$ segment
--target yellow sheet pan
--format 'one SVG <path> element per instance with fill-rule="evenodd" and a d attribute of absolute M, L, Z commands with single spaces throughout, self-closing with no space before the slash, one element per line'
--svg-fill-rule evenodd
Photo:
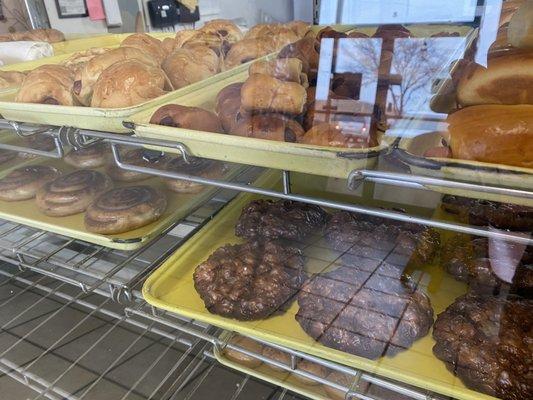
<path fill-rule="evenodd" d="M 217 189 L 206 186 L 204 190 L 197 194 L 180 194 L 166 190 L 161 178 L 151 178 L 142 181 L 127 183 L 114 182 L 115 187 L 138 185 L 148 185 L 163 190 L 167 196 L 168 205 L 164 214 L 156 221 L 143 227 L 119 234 L 107 235 L 93 233 L 86 231 L 84 223 L 84 213 L 63 217 L 49 217 L 39 211 L 33 199 L 15 202 L 0 201 L 0 218 L 58 234 L 74 238 L 106 247 L 123 250 L 134 250 L 140 248 L 170 227 L 175 223 L 192 212 L 213 196 Z M 75 170 L 75 168 L 58 160 L 52 161 L 39 159 L 33 163 L 53 166 L 65 173 Z M 226 176 L 228 180 L 236 174 L 241 168 L 234 166 L 229 166 Z M 6 175 L 10 171 L 2 170 L 0 178 Z M 100 168 L 99 171 L 105 172 L 105 168 Z"/>
<path fill-rule="evenodd" d="M 292 348 L 326 359 L 347 365 L 425 389 L 463 400 L 486 400 L 494 398 L 467 389 L 458 378 L 446 369 L 445 364 L 432 355 L 432 348 L 435 343 L 430 333 L 425 337 L 415 342 L 411 348 L 392 357 L 383 357 L 377 360 L 370 360 L 326 347 L 316 342 L 304 332 L 294 318 L 299 307 L 295 301 L 287 312 L 264 320 L 254 321 L 241 321 L 225 318 L 208 312 L 194 287 L 193 273 L 196 266 L 207 259 L 217 248 L 228 243 L 239 243 L 243 241 L 234 235 L 234 227 L 243 207 L 258 196 L 243 194 L 237 198 L 191 239 L 179 249 L 158 269 L 148 278 L 143 287 L 143 296 L 151 305 L 191 318 L 200 320 L 223 328 Z M 436 316 L 441 312 L 459 296 L 466 291 L 466 286 L 452 278 L 436 265 L 430 265 L 421 270 L 410 270 L 409 273 L 418 281 L 420 286 L 429 296 Z M 317 242 L 305 250 L 303 254 L 307 257 L 306 268 L 311 274 L 329 268 L 340 253 L 328 249 L 321 243 L 322 239 L 318 238 Z M 262 178 L 260 184 L 265 186 L 280 185 L 277 178 L 270 175 Z"/>
<path fill-rule="evenodd" d="M 399 144 L 399 149 L 405 151 L 403 161 L 410 166 L 412 173 L 439 178 L 459 180 L 482 185 L 487 185 L 505 186 L 520 189 L 532 190 L 533 186 L 533 169 L 466 160 L 442 158 L 429 158 L 422 156 L 427 149 L 440 145 L 442 135 L 438 132 L 430 132 L 411 138 L 402 138 Z M 533 200 L 529 199 L 487 193 L 480 191 L 465 190 L 442 187 L 433 187 L 433 189 L 442 193 L 482 199 L 508 203 L 515 203 L 533 207 Z"/>

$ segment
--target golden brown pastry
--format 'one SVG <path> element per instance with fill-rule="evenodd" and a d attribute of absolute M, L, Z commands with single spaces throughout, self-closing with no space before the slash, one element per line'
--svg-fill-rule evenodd
<path fill-rule="evenodd" d="M 189 157 L 187 162 L 181 157 L 175 157 L 165 165 L 165 170 L 209 179 L 217 179 L 222 177 L 226 170 L 225 164 L 221 162 L 202 158 Z M 179 193 L 198 193 L 205 189 L 207 186 L 193 182 L 176 179 L 166 178 L 164 181 L 167 188 L 171 191 Z"/>
<path fill-rule="evenodd" d="M 96 197 L 107 190 L 112 187 L 112 182 L 105 174 L 92 170 L 78 170 L 71 173 L 60 176 L 54 180 L 45 184 L 36 194 L 36 204 L 40 211 L 49 216 L 57 217 L 62 216 L 66 216 L 81 213 L 93 202 Z"/>
<path fill-rule="evenodd" d="M 36 103 L 73 106 L 78 104 L 78 103 L 72 91 L 74 76 L 70 69 L 60 65 L 43 65 L 33 70 L 26 76 L 18 93 L 15 99 L 16 102 L 31 103 Z"/>
<path fill-rule="evenodd" d="M 263 74 L 271 76 L 284 81 L 297 82 L 295 83 L 301 84 L 306 82 L 306 78 L 303 78 L 303 64 L 301 60 L 297 58 L 281 58 L 283 59 L 263 60 L 259 60 L 252 63 L 249 68 L 249 74 Z"/>
<path fill-rule="evenodd" d="M 303 70 L 308 76 L 310 82 L 315 82 L 316 80 L 320 54 L 320 44 L 314 37 L 306 37 L 284 47 L 278 54 L 278 58 L 297 58 L 301 60 L 303 64 Z"/>
<path fill-rule="evenodd" d="M 278 349 L 271 347 L 267 346 L 263 346 L 262 355 L 269 359 L 285 365 L 290 367 L 291 363 L 291 356 L 287 353 Z M 268 367 L 276 371 L 281 372 L 285 372 L 288 370 L 269 364 L 268 363 Z"/>
<path fill-rule="evenodd" d="M 252 74 L 241 88 L 241 100 L 243 110 L 248 111 L 275 112 L 298 115 L 302 113 L 306 104 L 307 94 L 305 89 L 302 85 L 292 82 L 285 82 L 270 76 L 262 74 Z"/>
<path fill-rule="evenodd" d="M 162 45 L 161 41 L 147 34 L 143 33 L 137 33 L 129 36 L 123 40 L 120 46 L 123 47 L 133 47 L 145 52 L 149 55 L 160 64 L 162 63 L 166 56 L 165 52 Z"/>
<path fill-rule="evenodd" d="M 73 150 L 64 157 L 64 162 L 75 167 L 83 169 L 98 168 L 106 165 L 110 158 L 110 151 L 107 144 L 99 142 L 88 147 L 77 150 Z"/>
<path fill-rule="evenodd" d="M 326 378 L 330 372 L 327 368 L 319 364 L 306 360 L 300 360 L 297 364 L 297 369 L 312 374 L 321 378 Z M 317 385 L 320 383 L 315 380 L 309 379 L 303 376 L 296 374 L 292 374 L 293 377 L 304 384 L 309 385 Z"/>
<path fill-rule="evenodd" d="M 349 127 L 343 127 L 340 122 L 334 123 L 325 122 L 313 126 L 310 130 L 305 133 L 299 142 L 305 144 L 320 146 L 340 147 L 351 148 L 364 148 L 376 146 L 372 141 L 367 133 L 354 132 Z"/>
<path fill-rule="evenodd" d="M 149 152 L 142 148 L 137 148 L 124 151 L 119 149 L 120 155 L 123 162 L 129 164 L 137 166 L 150 168 L 163 169 L 170 158 L 166 156 L 151 159 Z M 128 171 L 119 167 L 115 163 L 108 165 L 106 172 L 113 180 L 123 182 L 135 182 L 151 178 L 152 175 L 132 171 Z"/>
<path fill-rule="evenodd" d="M 215 33 L 209 33 L 200 31 L 196 31 L 196 34 L 190 38 L 185 42 L 181 48 L 192 48 L 198 46 L 206 47 L 210 49 L 216 53 L 220 57 L 225 55 L 229 49 L 231 45 Z"/>
<path fill-rule="evenodd" d="M 89 106 L 92 98 L 94 85 L 104 70 L 116 63 L 120 61 L 135 59 L 146 65 L 157 67 L 158 64 L 150 55 L 139 49 L 134 47 L 120 47 L 109 51 L 104 54 L 96 56 L 84 65 L 76 74 L 73 90 L 79 101 L 84 105 Z"/>
<path fill-rule="evenodd" d="M 216 53 L 208 47 L 204 46 L 194 46 L 189 48 L 182 48 L 175 51 L 162 63 L 162 68 L 170 79 L 174 89 L 178 89 L 207 78 L 216 74 L 220 71 L 220 60 Z"/>
<path fill-rule="evenodd" d="M 514 15 L 517 11 L 527 0 L 507 0 L 502 3 L 502 7 L 500 15 L 499 25 L 500 27 L 509 23 Z"/>
<path fill-rule="evenodd" d="M 213 113 L 197 107 L 190 107 L 173 104 L 169 104 L 159 108 L 152 116 L 150 122 L 152 124 L 168 126 L 193 130 L 198 131 L 223 133 L 223 129 L 217 116 Z"/>
<path fill-rule="evenodd" d="M 292 30 L 299 38 L 303 38 L 310 30 L 311 26 L 310 24 L 304 21 L 298 20 L 294 21 L 292 21 L 284 24 L 284 26 Z"/>
<path fill-rule="evenodd" d="M 60 64 L 72 70 L 75 75 L 91 60 L 95 57 L 108 52 L 112 50 L 108 48 L 91 48 L 91 49 L 74 53 L 74 54 L 62 61 Z"/>
<path fill-rule="evenodd" d="M 267 38 L 261 38 L 245 39 L 234 44 L 226 55 L 225 64 L 226 69 L 229 69 L 256 59 L 267 55 L 274 52 L 276 49 L 276 45 L 270 38 L 266 37 Z"/>
<path fill-rule="evenodd" d="M 158 67 L 145 64 L 135 59 L 119 61 L 103 71 L 94 85 L 93 90 L 93 95 L 91 101 L 91 107 L 108 108 L 121 108 L 128 107 L 140 104 L 154 98 L 164 95 L 169 87 L 168 80 L 163 70 Z"/>
<path fill-rule="evenodd" d="M 244 365 L 250 368 L 255 368 L 262 364 L 262 361 L 256 358 L 247 355 L 239 351 L 231 349 L 227 347 L 224 350 L 224 355 L 229 359 L 235 361 L 240 364 Z M 262 354 L 263 345 L 258 342 L 243 336 L 238 335 L 234 337 L 229 342 L 240 347 L 259 355 Z"/>
<path fill-rule="evenodd" d="M 16 201 L 25 200 L 33 198 L 40 189 L 46 184 L 54 180 L 60 175 L 60 171 L 55 168 L 49 166 L 35 165 L 30 166 L 20 167 L 12 171 L 0 180 L 0 199 L 6 201 Z"/>
<path fill-rule="evenodd" d="M 332 387 L 328 385 L 324 385 L 325 390 L 332 400 L 345 400 L 347 391 L 351 388 L 352 384 L 354 383 L 355 377 L 349 375 L 338 371 L 333 371 L 328 375 L 327 380 L 335 383 L 339 385 L 347 388 L 346 392 Z"/>
<path fill-rule="evenodd" d="M 207 22 L 198 30 L 203 32 L 215 34 L 217 35 L 230 44 L 233 44 L 243 39 L 243 35 L 241 30 L 236 24 L 229 20 L 223 19 L 216 19 Z"/>
<path fill-rule="evenodd" d="M 508 34 L 510 44 L 517 48 L 524 48 L 533 49 L 533 2 L 529 1 L 521 5 L 517 12 L 512 17 L 509 23 Z"/>
<path fill-rule="evenodd" d="M 87 209 L 84 220 L 87 230 L 91 232 L 102 234 L 116 234 L 125 232 L 136 229 L 149 224 L 160 218 L 166 210 L 167 202 L 165 194 L 159 190 L 153 188 L 149 186 L 128 186 L 119 188 L 112 189 L 100 195 Z"/>
<path fill-rule="evenodd" d="M 513 52 L 507 55 L 501 55 L 489 59 L 487 68 L 477 65 L 468 69 L 463 75 L 459 81 L 457 89 L 457 100 L 460 105 L 465 106 L 488 104 L 533 104 L 533 50 L 529 51 Z"/>
<path fill-rule="evenodd" d="M 20 86 L 25 78 L 25 74 L 21 72 L 13 71 L 0 71 L 0 89 L 4 89 L 16 87 Z"/>
<path fill-rule="evenodd" d="M 188 41 L 194 37 L 198 34 L 198 31 L 193 29 L 182 29 L 184 30 L 179 30 L 176 34 L 175 38 L 176 44 L 176 48 L 181 48 Z"/>
<path fill-rule="evenodd" d="M 448 116 L 447 121 L 449 125 L 450 141 L 451 150 L 454 158 L 509 165 L 528 168 L 533 168 L 533 105 L 500 106 L 496 105 L 483 105 L 464 108 Z"/>
<path fill-rule="evenodd" d="M 176 40 L 173 38 L 167 38 L 169 37 L 162 39 L 162 47 L 165 53 L 166 57 L 173 53 L 172 52 L 178 48 Z"/>
<path fill-rule="evenodd" d="M 256 115 L 248 115 L 238 119 L 231 129 L 230 133 L 234 135 L 253 138 L 289 142 L 298 142 L 304 135 L 304 131 L 300 124 L 292 119 L 280 115 L 270 114 L 258 114 Z"/>
<path fill-rule="evenodd" d="M 225 87 L 217 94 L 215 102 L 215 110 L 218 114 L 222 109 L 222 105 L 226 100 L 231 99 L 237 98 L 240 100 L 241 93 L 241 89 L 244 83 L 242 82 L 236 82 L 238 83 L 233 83 Z"/>
<path fill-rule="evenodd" d="M 241 97 L 240 92 L 243 82 L 239 82 L 228 85 L 219 92 L 216 98 L 215 106 L 215 110 L 218 116 L 223 129 L 226 132 L 230 132 L 232 127 L 237 121 L 240 112 L 241 104 Z"/>
<path fill-rule="evenodd" d="M 60 42 L 65 40 L 64 34 L 56 29 L 33 29 L 28 31 L 22 32 L 16 32 L 11 34 L 11 41 L 39 41 L 51 43 L 55 43 Z"/>

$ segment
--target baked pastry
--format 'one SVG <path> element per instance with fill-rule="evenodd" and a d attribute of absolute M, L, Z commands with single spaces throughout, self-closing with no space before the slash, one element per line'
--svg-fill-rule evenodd
<path fill-rule="evenodd" d="M 20 86 L 22 83 L 26 75 L 24 73 L 15 71 L 0 71 L 0 89 L 5 89 Z"/>
<path fill-rule="evenodd" d="M 72 72 L 76 75 L 79 71 L 83 69 L 86 64 L 95 57 L 106 53 L 112 50 L 108 48 L 92 48 L 87 50 L 74 53 L 69 57 L 63 60 L 60 64 L 72 70 Z"/>
<path fill-rule="evenodd" d="M 418 339 L 426 336 L 433 322 L 433 311 L 428 297 L 418 289 L 413 282 L 404 277 L 391 276 L 388 270 L 398 270 L 398 267 L 391 266 L 381 261 L 365 259 L 358 257 L 351 257 L 350 261 L 332 271 L 314 276 L 304 285 L 298 297 L 299 310 L 295 318 L 306 333 L 325 346 L 366 358 L 375 359 L 385 355 L 390 356 L 408 348 Z"/>
<path fill-rule="evenodd" d="M 65 41 L 65 36 L 61 31 L 54 29 L 32 29 L 27 31 L 21 32 L 14 32 L 9 35 L 9 41 L 38 41 L 51 43 L 55 43 Z"/>
<path fill-rule="evenodd" d="M 533 49 L 533 4 L 530 2 L 524 2 L 512 17 L 509 23 L 508 34 L 510 44 L 517 48 L 524 48 Z"/>
<path fill-rule="evenodd" d="M 270 240 L 283 239 L 297 241 L 301 241 L 305 239 L 311 234 L 322 228 L 326 222 L 328 215 L 320 206 L 313 205 L 285 200 L 271 201 L 273 200 L 254 200 L 244 207 L 235 228 L 235 234 L 240 237 L 258 240 L 262 238 Z"/>
<path fill-rule="evenodd" d="M 174 104 L 168 104 L 157 109 L 150 119 L 150 123 L 153 124 L 168 126 L 206 132 L 215 132 L 222 133 L 223 129 L 217 116 L 213 113 L 197 107 L 191 107 Z"/>
<path fill-rule="evenodd" d="M 308 23 L 304 21 L 300 20 L 295 20 L 284 24 L 285 27 L 291 29 L 298 37 L 302 38 L 310 31 L 311 25 Z"/>
<path fill-rule="evenodd" d="M 404 38 L 408 38 L 412 36 L 411 32 L 406 28 L 402 25 L 396 24 L 392 24 L 388 25 L 380 25 L 372 37 L 375 38 L 389 39 Z"/>
<path fill-rule="evenodd" d="M 221 124 L 225 132 L 230 132 L 233 126 L 237 121 L 240 115 L 241 101 L 241 97 L 240 93 L 243 83 L 239 82 L 240 83 L 234 83 L 227 86 L 218 93 L 215 103 L 215 110 L 219 118 Z"/>
<path fill-rule="evenodd" d="M 12 171 L 0 180 L 0 200 L 9 201 L 16 201 L 25 200 L 33 198 L 40 189 L 46 184 L 54 180 L 60 175 L 60 171 L 53 167 L 38 165 L 33 165 L 31 166 L 21 167 Z"/>
<path fill-rule="evenodd" d="M 157 67 L 145 64 L 135 59 L 130 60 L 123 60 L 115 63 L 101 73 L 93 88 L 93 95 L 91 101 L 91 107 L 106 108 L 122 108 L 137 105 L 165 94 L 167 88 L 171 89 L 164 71 Z"/>
<path fill-rule="evenodd" d="M 209 312 L 231 318 L 242 320 L 255 320 L 267 318 L 281 311 L 284 306 L 288 306 L 300 288 L 305 278 L 303 270 L 303 260 L 299 250 L 281 245 L 268 241 L 253 241 L 242 244 L 232 245 L 226 245 L 218 249 L 204 262 L 197 266 L 193 275 L 195 288 Z"/>
<path fill-rule="evenodd" d="M 175 157 L 168 162 L 164 168 L 168 171 L 175 172 L 210 179 L 217 179 L 222 177 L 226 170 L 225 164 L 221 162 L 202 158 L 189 157 L 187 162 L 181 157 Z M 205 189 L 205 185 L 183 180 L 167 178 L 164 181 L 167 188 L 171 191 L 181 193 L 197 193 Z"/>
<path fill-rule="evenodd" d="M 307 94 L 305 88 L 300 84 L 293 82 L 285 82 L 270 76 L 262 74 L 253 74 L 247 80 L 241 88 L 241 99 L 242 107 L 245 111 L 276 112 L 297 115 L 302 113 L 306 104 Z"/>
<path fill-rule="evenodd" d="M 529 299 L 510 298 L 506 299 L 491 296 L 467 294 L 458 298 L 442 313 L 438 315 L 432 332 L 436 343 L 432 350 L 436 357 L 443 361 L 451 372 L 458 376 L 467 387 L 497 398 L 507 400 L 517 400 L 533 398 L 533 386 L 531 380 L 531 343 L 533 339 L 533 320 L 531 316 L 533 308 L 533 301 Z"/>
<path fill-rule="evenodd" d="M 84 105 L 89 106 L 92 98 L 94 85 L 104 70 L 116 63 L 120 61 L 134 59 L 138 60 L 144 64 L 156 67 L 157 63 L 150 55 L 134 47 L 121 47 L 110 50 L 103 54 L 95 56 L 90 60 L 76 73 L 75 80 L 73 87 L 73 91 L 80 102 Z"/>
<path fill-rule="evenodd" d="M 236 116 L 235 120 L 230 129 L 230 133 L 234 135 L 253 138 L 289 142 L 298 142 L 300 138 L 304 135 L 304 131 L 300 124 L 294 120 L 281 115 L 271 114 L 257 114 L 255 115 L 246 115 Z"/>
<path fill-rule="evenodd" d="M 278 54 L 278 58 L 297 58 L 301 60 L 303 64 L 303 69 L 307 74 L 309 83 L 312 84 L 316 83 L 320 54 L 320 42 L 313 37 L 306 37 L 284 47 Z"/>
<path fill-rule="evenodd" d="M 347 388 L 345 392 L 338 389 L 328 385 L 324 385 L 324 389 L 328 395 L 333 400 L 345 400 L 347 393 L 354 383 L 355 377 L 349 375 L 338 371 L 333 371 L 327 376 L 327 380 L 334 383 Z"/>
<path fill-rule="evenodd" d="M 291 357 L 288 353 L 272 347 L 268 346 L 263 346 L 262 355 L 273 361 L 286 365 L 289 368 L 291 364 Z M 275 371 L 282 372 L 288 371 L 284 369 L 268 363 L 268 367 Z"/>
<path fill-rule="evenodd" d="M 50 152 L 56 148 L 56 145 L 54 139 L 51 135 L 41 134 L 34 134 L 23 139 L 24 145 L 26 147 L 37 150 Z M 29 153 L 20 152 L 19 157 L 27 159 L 37 158 L 39 156 L 35 154 Z"/>
<path fill-rule="evenodd" d="M 123 40 L 120 46 L 123 47 L 133 47 L 138 49 L 146 53 L 160 64 L 162 63 L 166 56 L 165 52 L 162 45 L 161 41 L 147 34 L 143 33 L 137 33 L 129 36 Z"/>
<path fill-rule="evenodd" d="M 334 29 L 329 26 L 323 28 L 318 32 L 316 36 L 316 40 L 320 42 L 324 39 L 339 39 L 348 37 L 347 33 L 338 31 Z"/>
<path fill-rule="evenodd" d="M 16 102 L 31 103 L 36 103 L 73 106 L 78 104 L 78 103 L 72 92 L 72 88 L 74 80 L 74 76 L 71 70 L 61 65 L 53 65 L 49 64 L 40 66 L 29 73 L 25 78 L 15 99 Z"/>
<path fill-rule="evenodd" d="M 108 163 L 110 154 L 109 148 L 106 143 L 99 142 L 85 148 L 70 151 L 64 158 L 64 162 L 75 167 L 86 169 L 97 168 L 105 166 Z"/>
<path fill-rule="evenodd" d="M 216 53 L 208 47 L 204 46 L 196 46 L 188 48 L 182 48 L 175 51 L 162 62 L 162 68 L 165 72 L 170 80 L 174 89 L 178 89 L 207 78 L 214 75 L 220 71 L 220 60 Z"/>
<path fill-rule="evenodd" d="M 449 125 L 450 145 L 453 157 L 457 159 L 470 160 L 529 168 L 533 168 L 533 105 L 500 106 L 496 105 L 483 105 L 464 108 L 448 116 L 447 121 Z"/>
<path fill-rule="evenodd" d="M 125 163 L 132 165 L 143 167 L 160 169 L 164 169 L 166 164 L 169 160 L 169 156 L 165 156 L 152 158 L 149 152 L 143 148 L 137 148 L 124 151 L 119 149 L 121 160 Z M 123 182 L 134 182 L 143 180 L 153 177 L 150 175 L 133 171 L 129 171 L 121 168 L 114 163 L 112 163 L 107 167 L 106 172 L 113 180 Z"/>
<path fill-rule="evenodd" d="M 472 237 L 462 234 L 454 234 L 445 244 L 442 249 L 441 262 L 444 269 L 458 280 L 466 282 L 471 291 L 487 293 L 498 293 L 503 290 L 524 293 L 533 289 L 533 271 L 530 266 L 533 262 L 533 248 L 511 243 L 499 242 L 490 244 L 486 238 Z"/>
<path fill-rule="evenodd" d="M 325 367 L 319 364 L 303 359 L 297 363 L 296 369 L 306 372 L 318 377 L 325 379 L 329 375 L 330 371 Z M 320 384 L 316 380 L 307 378 L 301 375 L 295 373 L 290 375 L 295 379 L 301 382 L 306 385 L 314 386 Z"/>
<path fill-rule="evenodd" d="M 365 148 L 377 146 L 375 139 L 371 138 L 368 132 L 354 132 L 349 124 L 342 124 L 342 122 L 323 122 L 315 125 L 302 136 L 299 143 L 318 146 L 340 147 L 351 148 Z"/>
<path fill-rule="evenodd" d="M 17 156 L 17 152 L 16 152 L 9 150 L 0 149 L 0 164 L 3 164 L 16 158 Z"/>
<path fill-rule="evenodd" d="M 254 357 L 252 357 L 237 350 L 234 350 L 228 347 L 224 347 L 224 355 L 231 360 L 235 361 L 240 364 L 244 365 L 250 368 L 255 368 L 262 364 L 262 361 Z M 250 351 L 256 354 L 262 354 L 263 345 L 255 340 L 239 335 L 233 336 L 229 342 L 230 343 Z"/>
<path fill-rule="evenodd" d="M 457 101 L 462 106 L 466 106 L 490 104 L 504 104 L 508 105 L 521 104 L 533 104 L 533 62 L 533 50 L 528 51 L 511 52 L 493 57 L 489 59 L 487 68 L 475 64 L 464 73 L 457 86 Z"/>
<path fill-rule="evenodd" d="M 230 69 L 237 66 L 267 55 L 274 52 L 276 49 L 275 43 L 269 38 L 256 38 L 254 39 L 244 39 L 234 44 L 227 53 L 224 61 L 226 69 Z"/>
<path fill-rule="evenodd" d="M 148 186 L 127 186 L 118 188 L 112 189 L 100 195 L 87 209 L 84 220 L 85 226 L 88 231 L 101 234 L 116 234 L 125 232 L 136 229 L 149 224 L 159 219 L 166 209 L 167 205 L 167 201 L 165 195 L 161 191 Z"/>
<path fill-rule="evenodd" d="M 80 213 L 86 210 L 96 197 L 107 190 L 112 186 L 112 182 L 105 174 L 92 170 L 78 170 L 61 176 L 54 180 L 45 184 L 36 194 L 36 204 L 40 211 L 49 216 L 55 217 L 72 215 Z"/>
<path fill-rule="evenodd" d="M 229 20 L 225 19 L 215 19 L 206 22 L 199 30 L 200 31 L 217 35 L 229 44 L 233 44 L 243 39 L 243 35 L 241 30 L 236 24 Z"/>
<path fill-rule="evenodd" d="M 440 238 L 438 233 L 433 229 L 422 225 L 351 213 L 344 211 L 339 211 L 332 216 L 325 229 L 325 239 L 334 249 L 352 254 L 356 254 L 376 260 L 383 260 L 396 265 L 407 265 L 408 262 L 417 265 L 424 265 L 432 261 L 440 245 Z"/>
<path fill-rule="evenodd" d="M 507 0 L 502 3 L 499 24 L 500 27 L 509 24 L 513 16 L 524 3 L 526 3 L 526 0 Z"/>
<path fill-rule="evenodd" d="M 259 60 L 254 62 L 250 65 L 249 72 L 250 75 L 257 74 L 263 74 L 268 75 L 283 81 L 295 82 L 302 85 L 307 84 L 307 76 L 304 77 L 303 64 L 301 60 L 297 58 L 282 58 L 268 61 L 264 60 Z"/>

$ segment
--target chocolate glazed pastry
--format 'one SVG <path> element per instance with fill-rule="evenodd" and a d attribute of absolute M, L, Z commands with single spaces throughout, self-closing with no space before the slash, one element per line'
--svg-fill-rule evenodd
<path fill-rule="evenodd" d="M 92 170 L 79 170 L 62 176 L 48 183 L 37 193 L 36 198 L 37 207 L 46 215 L 55 217 L 73 215 L 85 211 L 89 205 L 98 195 L 107 190 L 112 186 L 111 180 L 105 175 L 99 172 Z"/>
<path fill-rule="evenodd" d="M 17 201 L 30 199 L 34 197 L 39 189 L 46 184 L 54 180 L 60 175 L 60 171 L 55 168 L 47 166 L 36 165 L 17 168 L 0 180 L 0 199 L 7 201 Z"/>
<path fill-rule="evenodd" d="M 101 195 L 89 206 L 85 215 L 85 227 L 91 232 L 103 234 L 116 234 L 132 230 L 146 225 L 160 218 L 167 206 L 167 201 L 165 195 L 160 191 L 149 186 L 129 186 L 109 190 Z"/>
<path fill-rule="evenodd" d="M 103 143 L 97 143 L 88 147 L 77 150 L 73 150 L 63 158 L 67 164 L 80 168 L 98 168 L 107 164 L 110 154 L 109 147 Z"/>
<path fill-rule="evenodd" d="M 439 314 L 434 326 L 433 335 L 436 343 L 432 350 L 436 357 L 445 362 L 448 369 L 460 378 L 467 387 L 504 400 L 520 400 L 533 398 L 531 345 L 533 338 L 532 300 L 513 298 L 506 299 L 489 296 L 467 294 L 458 298 L 443 313 Z"/>
<path fill-rule="evenodd" d="M 165 156 L 153 158 L 150 157 L 150 152 L 142 148 L 137 148 L 124 151 L 119 151 L 123 162 L 142 167 L 164 169 L 169 157 Z M 125 170 L 114 164 L 109 165 L 106 171 L 109 176 L 115 181 L 128 182 L 132 182 L 139 181 L 151 178 L 153 176 L 138 172 Z"/>
<path fill-rule="evenodd" d="M 431 228 L 415 224 L 389 220 L 383 218 L 360 215 L 343 211 L 334 214 L 326 227 L 325 237 L 334 249 L 355 254 L 360 254 L 370 258 L 387 261 L 392 263 L 405 265 L 409 262 L 415 265 L 422 265 L 431 261 L 434 257 L 440 244 L 439 234 Z"/>
<path fill-rule="evenodd" d="M 195 176 L 204 178 L 213 179 L 221 178 L 226 170 L 225 164 L 221 162 L 201 158 L 191 157 L 190 156 L 187 163 L 182 157 L 175 157 L 166 164 L 166 170 Z M 201 184 L 177 179 L 166 178 L 164 181 L 167 188 L 173 192 L 184 193 L 197 193 L 203 190 L 206 186 Z"/>
<path fill-rule="evenodd" d="M 218 249 L 204 262 L 197 267 L 193 276 L 196 290 L 204 302 L 207 309 L 212 313 L 241 320 L 256 320 L 266 318 L 280 311 L 290 303 L 300 288 L 305 278 L 303 270 L 303 260 L 299 250 L 269 241 L 254 241 L 235 245 L 226 245 Z"/>
<path fill-rule="evenodd" d="M 303 240 L 313 232 L 320 229 L 327 222 L 328 214 L 323 209 L 318 206 L 285 200 L 274 201 L 270 200 L 256 200 L 251 202 L 243 209 L 236 226 L 235 231 L 237 236 L 250 239 L 254 238 L 264 238 L 272 240 L 279 239 L 285 239 L 299 241 Z"/>
<path fill-rule="evenodd" d="M 413 282 L 401 276 L 401 268 L 394 273 L 389 272 L 399 267 L 376 261 L 356 257 L 343 260 L 344 265 L 332 271 L 315 276 L 304 285 L 298 297 L 299 311 L 295 317 L 304 331 L 314 339 L 326 346 L 345 352 L 372 359 L 387 355 L 393 355 L 408 348 L 418 339 L 427 335 L 433 321 L 433 311 L 428 297 L 416 288 Z"/>

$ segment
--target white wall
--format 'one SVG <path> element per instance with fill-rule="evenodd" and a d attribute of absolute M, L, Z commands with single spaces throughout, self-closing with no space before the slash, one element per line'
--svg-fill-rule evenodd
<path fill-rule="evenodd" d="M 80 34 L 78 33 L 88 34 L 107 33 L 108 31 L 105 21 L 91 21 L 88 17 L 84 18 L 71 18 L 59 19 L 55 0 L 44 0 L 50 23 L 52 27 L 61 31 L 67 35 L 72 34 Z"/>

